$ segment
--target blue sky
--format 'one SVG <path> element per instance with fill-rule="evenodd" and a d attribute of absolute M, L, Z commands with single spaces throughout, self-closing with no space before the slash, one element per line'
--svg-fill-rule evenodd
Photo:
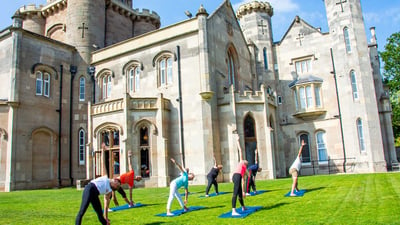
<path fill-rule="evenodd" d="M 274 41 L 279 41 L 286 31 L 296 15 L 298 15 L 312 26 L 322 28 L 322 32 L 328 31 L 323 0 L 269 0 L 270 3 L 274 9 L 274 15 L 272 18 Z M 379 51 L 383 51 L 386 40 L 393 32 L 400 32 L 400 0 L 361 0 L 367 36 L 368 40 L 370 39 L 369 27 L 376 27 L 376 32 Z M 207 12 L 211 14 L 224 0 L 134 0 L 134 8 L 144 9 L 145 8 L 157 12 L 161 18 L 162 27 L 187 19 L 184 11 L 189 10 L 194 16 L 202 3 Z M 5 28 L 11 24 L 11 17 L 20 6 L 34 4 L 38 5 L 46 3 L 46 0 L 12 0 L 3 5 L 0 15 L 0 29 Z M 235 10 L 241 4 L 252 0 L 231 0 Z"/>

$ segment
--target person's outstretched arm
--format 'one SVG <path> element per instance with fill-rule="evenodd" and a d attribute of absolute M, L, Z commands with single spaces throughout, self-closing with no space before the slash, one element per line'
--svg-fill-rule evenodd
<path fill-rule="evenodd" d="M 217 166 L 217 164 L 215 156 L 213 156 L 214 164 L 215 169 Z"/>
<path fill-rule="evenodd" d="M 176 159 L 171 158 L 171 160 L 178 168 L 181 172 L 186 172 L 184 168 L 179 164 L 174 160 Z"/>
<path fill-rule="evenodd" d="M 102 170 L 101 175 L 104 176 L 108 176 L 107 171 L 106 164 L 106 160 L 105 156 L 106 152 L 106 146 L 104 142 L 102 144 L 102 154 L 101 152 L 102 158 L 101 162 L 102 164 Z"/>
<path fill-rule="evenodd" d="M 133 171 L 132 160 L 132 152 L 130 149 L 128 152 L 128 159 L 129 171 Z"/>
<path fill-rule="evenodd" d="M 104 217 L 108 222 L 108 211 L 110 202 L 111 194 L 112 196 L 111 192 L 104 195 Z"/>
<path fill-rule="evenodd" d="M 302 140 L 301 143 L 301 145 L 299 149 L 298 157 L 300 157 L 302 152 L 303 148 L 306 144 L 304 140 Z"/>
<path fill-rule="evenodd" d="M 258 164 L 258 151 L 256 147 L 255 152 L 255 164 Z"/>
<path fill-rule="evenodd" d="M 235 134 L 237 135 L 237 146 L 239 153 L 240 161 L 244 160 L 243 159 L 242 150 L 240 143 L 240 139 L 239 134 Z"/>

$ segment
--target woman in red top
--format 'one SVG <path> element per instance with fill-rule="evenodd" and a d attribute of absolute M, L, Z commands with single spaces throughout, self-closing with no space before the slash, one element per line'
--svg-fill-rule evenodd
<path fill-rule="evenodd" d="M 247 169 L 248 161 L 244 159 L 243 161 L 241 152 L 242 153 L 240 145 L 239 139 L 238 137 L 237 143 L 238 149 L 239 147 L 240 152 L 239 154 L 241 159 L 236 170 L 235 171 L 232 177 L 232 180 L 234 184 L 232 199 L 232 216 L 236 216 L 240 215 L 236 210 L 236 205 L 237 197 L 239 197 L 239 201 L 242 207 L 242 211 L 243 211 L 247 210 L 244 204 L 243 197 L 245 196 L 243 191 L 245 190 L 244 187 L 244 176 L 249 174 L 248 173 Z"/>
<path fill-rule="evenodd" d="M 133 207 L 134 206 L 134 202 L 132 198 L 132 190 L 134 187 L 134 180 L 139 181 L 143 178 L 140 176 L 136 176 L 135 178 L 135 174 L 134 171 L 132 167 L 132 160 L 131 162 L 132 152 L 130 151 L 128 151 L 128 158 L 129 168 L 129 172 L 121 174 L 118 178 L 121 182 L 121 184 L 128 184 L 129 188 L 129 201 L 128 199 L 125 192 L 122 187 L 122 186 L 117 190 L 121 195 L 125 201 L 126 202 L 128 203 L 130 207 Z M 113 192 L 113 196 L 112 194 L 113 200 L 115 205 L 118 206 L 119 204 L 114 191 Z"/>

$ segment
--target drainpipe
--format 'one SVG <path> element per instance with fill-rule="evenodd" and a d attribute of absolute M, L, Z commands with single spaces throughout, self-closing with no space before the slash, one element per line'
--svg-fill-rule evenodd
<path fill-rule="evenodd" d="M 69 125 L 69 173 L 70 185 L 73 186 L 72 167 L 72 136 L 73 112 L 73 84 L 74 78 L 77 72 L 77 66 L 75 66 L 71 65 L 70 68 L 71 77 L 70 86 L 70 108 L 69 117 L 70 115 L 69 122 L 70 120 Z"/>
<path fill-rule="evenodd" d="M 180 128 L 180 132 L 181 158 L 183 166 L 184 168 L 185 166 L 185 160 L 184 141 L 184 136 L 183 117 L 183 110 L 182 101 L 182 97 L 181 74 L 181 64 L 180 51 L 180 47 L 178 44 L 177 49 L 177 54 L 178 74 L 178 97 L 177 101 L 179 102 L 179 112 Z"/>
<path fill-rule="evenodd" d="M 93 83 L 92 92 L 92 103 L 95 104 L 95 98 L 96 100 L 95 91 L 96 86 L 95 79 L 95 67 L 93 66 L 89 66 L 87 69 L 87 71 L 90 76 Z"/>
<path fill-rule="evenodd" d="M 338 89 L 337 84 L 337 80 L 335 67 L 333 53 L 332 47 L 330 50 L 331 58 L 333 69 L 332 73 L 334 77 L 335 82 L 335 86 L 337 99 L 339 117 L 340 121 L 341 135 L 343 150 L 344 161 L 343 164 L 343 170 L 345 174 L 346 172 L 346 162 L 347 164 L 346 155 L 345 146 L 343 130 L 343 125 L 341 113 L 341 109 L 340 105 Z"/>
<path fill-rule="evenodd" d="M 63 74 L 63 65 L 60 65 L 60 80 L 59 89 L 60 93 L 59 102 L 59 106 L 58 110 L 56 110 L 59 114 L 59 122 L 58 141 L 58 186 L 60 187 L 62 186 L 61 171 L 61 145 L 62 139 L 61 141 L 62 123 L 62 93 L 63 86 L 62 88 Z"/>

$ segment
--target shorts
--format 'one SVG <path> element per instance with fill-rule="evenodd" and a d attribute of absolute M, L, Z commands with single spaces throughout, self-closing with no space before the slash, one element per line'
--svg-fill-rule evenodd
<path fill-rule="evenodd" d="M 298 177 L 298 172 L 296 168 L 292 168 L 289 170 L 289 174 L 293 176 L 291 177 Z"/>

